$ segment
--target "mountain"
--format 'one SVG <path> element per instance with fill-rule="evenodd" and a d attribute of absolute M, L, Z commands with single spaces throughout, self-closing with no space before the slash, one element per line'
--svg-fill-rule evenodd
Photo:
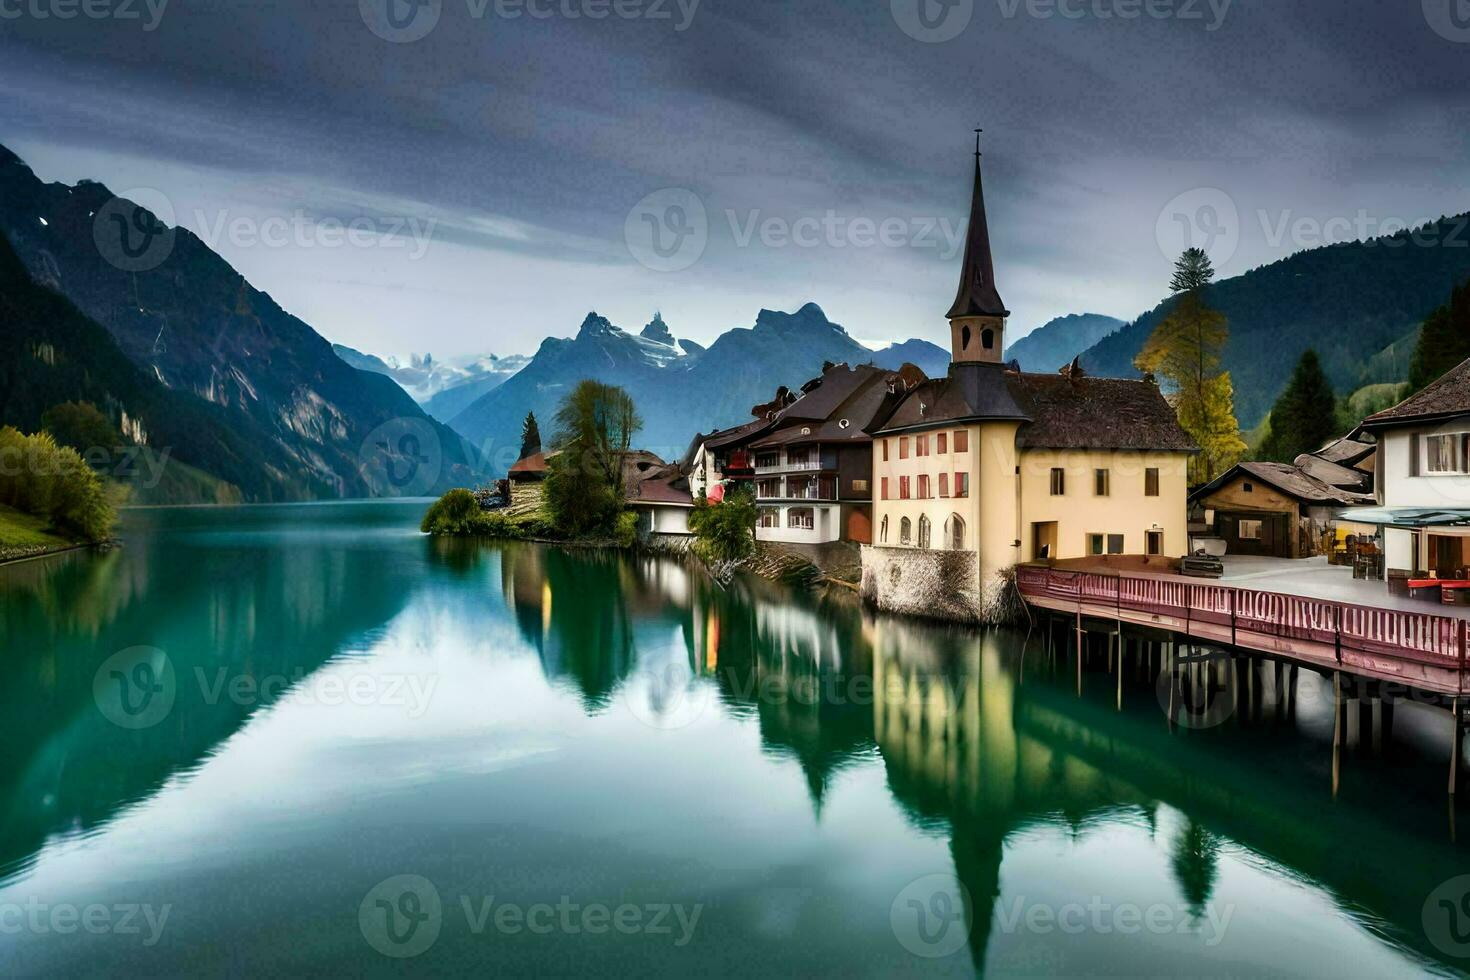
<path fill-rule="evenodd" d="M 548 338 L 525 369 L 451 418 L 451 425 L 483 450 L 490 468 L 502 473 L 515 459 L 525 412 L 534 411 L 541 423 L 543 437 L 552 438 L 552 419 L 559 401 L 579 380 L 590 378 L 625 387 L 633 396 L 645 423 L 636 442 L 667 459 L 680 457 L 697 431 L 707 431 L 749 420 L 752 406 L 768 401 L 778 386 L 796 387 L 821 372 L 824 362 L 870 363 L 877 356 L 828 319 L 817 305 L 809 303 L 794 313 L 761 310 L 753 327 L 728 330 L 706 349 L 678 340 L 658 316 L 638 334 L 625 332 L 594 312 L 587 316 L 573 339 Z"/>
<path fill-rule="evenodd" d="M 133 502 L 225 503 L 247 496 L 258 499 L 306 495 L 312 488 L 284 476 L 291 460 L 256 428 L 232 425 L 228 410 L 185 392 L 168 389 L 135 365 L 121 352 L 105 329 L 83 314 L 68 299 L 34 282 L 5 237 L 0 235 L 0 362 L 0 421 L 26 432 L 39 431 L 43 412 L 64 402 L 89 402 L 101 410 L 124 437 L 117 439 L 123 445 L 90 447 L 90 459 L 109 475 L 133 486 Z"/>
<path fill-rule="evenodd" d="M 392 356 L 386 359 L 339 344 L 332 344 L 333 351 L 351 367 L 390 377 L 422 406 L 426 406 L 435 398 L 449 391 L 471 386 L 482 395 L 511 376 L 530 360 L 525 355 L 511 355 L 503 358 L 492 355 L 479 355 L 448 360 L 436 360 L 430 354 L 412 355 L 407 366 Z M 459 407 L 469 404 L 475 398 L 466 398 Z M 444 420 L 441 416 L 429 411 L 430 416 Z"/>
<path fill-rule="evenodd" d="M 283 310 L 186 229 L 169 227 L 147 209 L 117 197 L 100 184 L 86 180 L 74 186 L 41 182 L 17 156 L 0 146 L 0 227 L 33 280 L 64 295 L 81 313 L 102 326 L 125 358 L 167 389 L 192 395 L 216 408 L 215 422 L 256 449 L 262 477 L 240 485 L 250 499 L 270 500 L 433 492 L 475 480 L 474 452 L 448 428 L 428 418 L 414 401 L 390 379 L 349 367 L 311 327 Z M 156 449 L 178 448 L 155 440 Z"/>
<path fill-rule="evenodd" d="M 1017 360 L 1025 371 L 1043 373 L 1056 371 L 1105 338 L 1125 326 L 1125 321 L 1099 314 L 1083 313 L 1058 317 L 1037 328 L 1008 346 L 1004 356 L 1006 361 Z"/>
<path fill-rule="evenodd" d="M 1315 348 L 1337 393 L 1346 394 L 1366 385 L 1403 380 L 1404 351 L 1412 349 L 1412 337 L 1426 315 L 1447 300 L 1454 285 L 1470 276 L 1470 216 L 1449 217 L 1400 234 L 1308 250 L 1210 286 L 1209 301 L 1229 318 L 1230 336 L 1221 360 L 1232 375 L 1238 421 L 1244 430 L 1258 425 L 1285 386 L 1300 355 L 1309 347 Z M 1120 377 L 1137 376 L 1132 361 L 1172 303 L 1167 300 L 1085 352 L 1083 364 L 1092 374 Z"/>
<path fill-rule="evenodd" d="M 950 357 L 949 351 L 931 342 L 920 339 L 913 339 L 900 343 L 893 343 L 873 353 L 871 359 L 872 363 L 879 367 L 889 370 L 896 370 L 906 363 L 914 364 L 930 377 L 939 377 L 945 375 L 949 367 Z"/>

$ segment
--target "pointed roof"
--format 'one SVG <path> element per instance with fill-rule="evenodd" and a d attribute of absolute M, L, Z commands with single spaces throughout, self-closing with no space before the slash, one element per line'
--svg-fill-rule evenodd
<path fill-rule="evenodd" d="M 995 286 L 993 262 L 984 202 L 977 129 L 974 182 L 971 210 L 959 286 L 954 303 L 947 315 L 949 319 L 976 315 L 1005 316 L 1009 314 Z"/>

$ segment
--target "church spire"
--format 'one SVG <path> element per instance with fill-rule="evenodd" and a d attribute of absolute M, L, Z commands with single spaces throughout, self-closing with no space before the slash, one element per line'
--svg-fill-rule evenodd
<path fill-rule="evenodd" d="M 947 315 L 949 319 L 978 316 L 1004 317 L 1009 315 L 995 287 L 992 253 L 988 231 L 982 185 L 979 137 L 982 130 L 976 128 L 975 168 L 971 210 L 959 286 L 954 303 Z"/>

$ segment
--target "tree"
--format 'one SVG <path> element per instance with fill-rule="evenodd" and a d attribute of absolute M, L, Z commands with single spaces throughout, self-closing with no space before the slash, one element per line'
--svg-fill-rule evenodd
<path fill-rule="evenodd" d="M 1422 389 L 1470 356 L 1470 279 L 1453 290 L 1449 301 L 1429 314 L 1423 324 L 1411 361 L 1409 375 L 1409 395 Z"/>
<path fill-rule="evenodd" d="M 25 435 L 10 426 L 0 430 L 0 457 L 5 463 L 0 469 L 0 504 L 49 520 L 54 529 L 74 539 L 99 542 L 108 538 L 115 522 L 115 510 L 102 480 L 73 448 L 58 446 L 54 438 L 47 432 Z"/>
<path fill-rule="evenodd" d="M 633 437 L 643 424 L 631 397 L 620 387 L 584 379 L 565 397 L 556 414 L 555 454 L 549 458 L 545 492 L 546 505 L 557 528 L 571 536 L 619 533 L 618 518 L 624 504 L 623 466 Z"/>
<path fill-rule="evenodd" d="M 1309 348 L 1300 358 L 1289 383 L 1274 405 L 1269 418 L 1269 433 L 1261 446 L 1261 458 L 1291 463 L 1299 454 L 1313 452 L 1321 448 L 1336 435 L 1336 398 L 1315 351 Z"/>
<path fill-rule="evenodd" d="M 722 501 L 712 504 L 703 495 L 697 500 L 689 518 L 689 527 L 696 537 L 695 546 L 701 557 L 713 562 L 738 561 L 747 557 L 754 552 L 754 530 L 758 514 L 754 496 L 749 488 L 741 488 L 730 493 Z"/>
<path fill-rule="evenodd" d="M 123 442 L 120 432 L 105 415 L 89 402 L 77 402 L 69 401 L 54 406 L 44 412 L 40 419 L 43 429 L 51 434 L 60 445 L 71 447 L 85 454 L 90 450 L 105 450 L 109 455 Z"/>
<path fill-rule="evenodd" d="M 1234 464 L 1246 448 L 1233 410 L 1233 386 L 1228 372 L 1220 371 L 1221 353 L 1229 334 L 1225 316 L 1207 304 L 1206 293 L 1214 273 L 1207 255 L 1201 248 L 1187 249 L 1176 262 L 1170 285 L 1178 297 L 1134 361 L 1140 371 L 1160 375 L 1175 395 L 1175 409 L 1181 425 L 1203 449 L 1190 465 L 1193 482 L 1207 482 Z"/>
<path fill-rule="evenodd" d="M 519 458 L 523 459 L 541 452 L 542 448 L 541 438 L 537 421 L 533 412 L 528 412 L 523 424 L 523 428 Z"/>

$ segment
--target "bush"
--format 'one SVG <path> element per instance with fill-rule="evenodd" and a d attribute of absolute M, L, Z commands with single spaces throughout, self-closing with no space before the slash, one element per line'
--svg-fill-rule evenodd
<path fill-rule="evenodd" d="M 483 513 L 473 494 L 468 489 L 458 488 L 449 491 L 431 505 L 421 523 L 421 531 L 437 535 L 460 535 L 477 533 L 476 526 Z"/>
<path fill-rule="evenodd" d="M 711 504 L 701 496 L 689 518 L 689 525 L 695 536 L 695 551 L 707 561 L 726 562 L 743 560 L 755 552 L 754 529 L 757 517 L 757 510 L 752 492 L 746 488 L 731 492 L 722 502 Z"/>
<path fill-rule="evenodd" d="M 55 530 L 71 538 L 94 542 L 106 540 L 111 534 L 117 518 L 102 480 L 74 449 L 61 447 L 45 432 L 27 436 L 12 428 L 0 429 L 0 502 L 20 511 L 49 520 Z"/>

